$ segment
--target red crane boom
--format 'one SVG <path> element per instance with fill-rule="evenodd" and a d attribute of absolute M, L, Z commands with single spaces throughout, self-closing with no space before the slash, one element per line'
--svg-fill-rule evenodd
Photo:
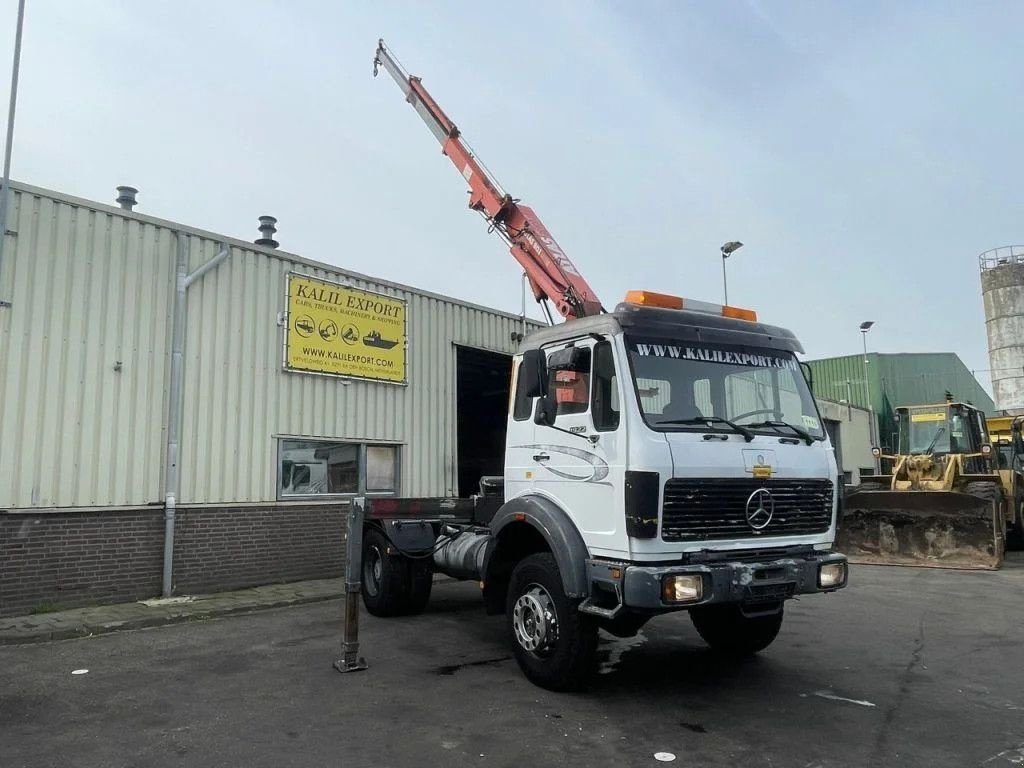
<path fill-rule="evenodd" d="M 561 316 L 572 319 L 601 313 L 603 309 L 595 293 L 531 208 L 520 204 L 502 189 L 494 177 L 478 159 L 463 138 L 459 130 L 424 87 L 419 77 L 409 75 L 380 40 L 374 61 L 374 77 L 381 65 L 392 76 L 414 108 L 440 143 L 444 154 L 449 157 L 469 186 L 469 208 L 481 213 L 508 244 L 512 255 L 524 269 L 535 297 L 552 320 L 545 301 L 553 303 Z"/>

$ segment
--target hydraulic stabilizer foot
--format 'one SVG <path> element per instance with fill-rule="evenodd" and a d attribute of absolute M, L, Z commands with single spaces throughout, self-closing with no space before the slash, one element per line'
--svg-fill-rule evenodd
<path fill-rule="evenodd" d="M 364 511 L 364 499 L 358 498 L 352 501 L 348 517 L 346 557 L 344 636 L 342 644 L 342 658 L 335 661 L 332 666 L 338 671 L 344 673 L 366 670 L 368 666 L 365 660 L 359 656 L 359 641 L 358 637 L 359 619 L 359 602 L 361 594 L 361 558 Z"/>

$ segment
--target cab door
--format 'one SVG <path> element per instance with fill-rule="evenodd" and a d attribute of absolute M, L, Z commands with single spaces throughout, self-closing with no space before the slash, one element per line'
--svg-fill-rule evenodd
<path fill-rule="evenodd" d="M 539 415 L 534 418 L 534 440 L 530 445 L 529 461 L 534 465 L 533 491 L 550 498 L 569 514 L 582 534 L 592 554 L 614 556 L 626 552 L 625 522 L 620 490 L 624 487 L 625 447 L 619 415 L 620 391 L 611 341 L 588 338 L 548 348 L 548 393 L 537 409 L 554 409 L 553 421 L 546 423 Z M 563 362 L 571 357 L 574 361 L 568 365 Z"/>
<path fill-rule="evenodd" d="M 530 492 L 533 488 L 537 471 L 537 465 L 532 456 L 537 452 L 534 448 L 536 427 L 535 418 L 537 398 L 526 396 L 527 387 L 522 358 L 518 356 L 513 362 L 512 392 L 507 424 L 505 453 L 504 482 L 505 500 Z"/>

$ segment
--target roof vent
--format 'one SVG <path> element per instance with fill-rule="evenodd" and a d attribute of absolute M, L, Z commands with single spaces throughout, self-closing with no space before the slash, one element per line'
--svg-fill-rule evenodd
<path fill-rule="evenodd" d="M 260 223 L 259 230 L 262 236 L 254 242 L 255 244 L 272 248 L 277 248 L 279 244 L 273 237 L 277 230 L 276 227 L 277 219 L 271 216 L 266 215 L 258 217 Z"/>
<path fill-rule="evenodd" d="M 118 193 L 116 201 L 122 209 L 131 211 L 137 203 L 136 196 L 138 192 L 136 188 L 129 186 L 118 186 L 116 189 Z"/>

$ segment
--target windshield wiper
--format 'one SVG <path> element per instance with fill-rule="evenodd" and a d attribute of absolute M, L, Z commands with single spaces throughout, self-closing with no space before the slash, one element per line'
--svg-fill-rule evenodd
<path fill-rule="evenodd" d="M 743 436 L 746 442 L 750 442 L 754 439 L 754 435 L 750 430 L 731 421 L 720 417 L 710 416 L 701 416 L 691 418 L 663 420 L 657 422 L 658 425 L 716 424 L 724 424 Z"/>
<path fill-rule="evenodd" d="M 945 431 L 945 426 L 940 426 L 937 430 L 933 439 L 925 451 L 925 455 L 931 455 L 933 452 L 938 441 Z"/>
<path fill-rule="evenodd" d="M 773 428 L 777 431 L 783 427 L 788 428 L 805 441 L 807 445 L 811 445 L 814 441 L 813 437 L 805 428 L 783 421 L 773 420 L 769 420 L 753 424 L 747 425 L 751 427 L 769 427 Z"/>

